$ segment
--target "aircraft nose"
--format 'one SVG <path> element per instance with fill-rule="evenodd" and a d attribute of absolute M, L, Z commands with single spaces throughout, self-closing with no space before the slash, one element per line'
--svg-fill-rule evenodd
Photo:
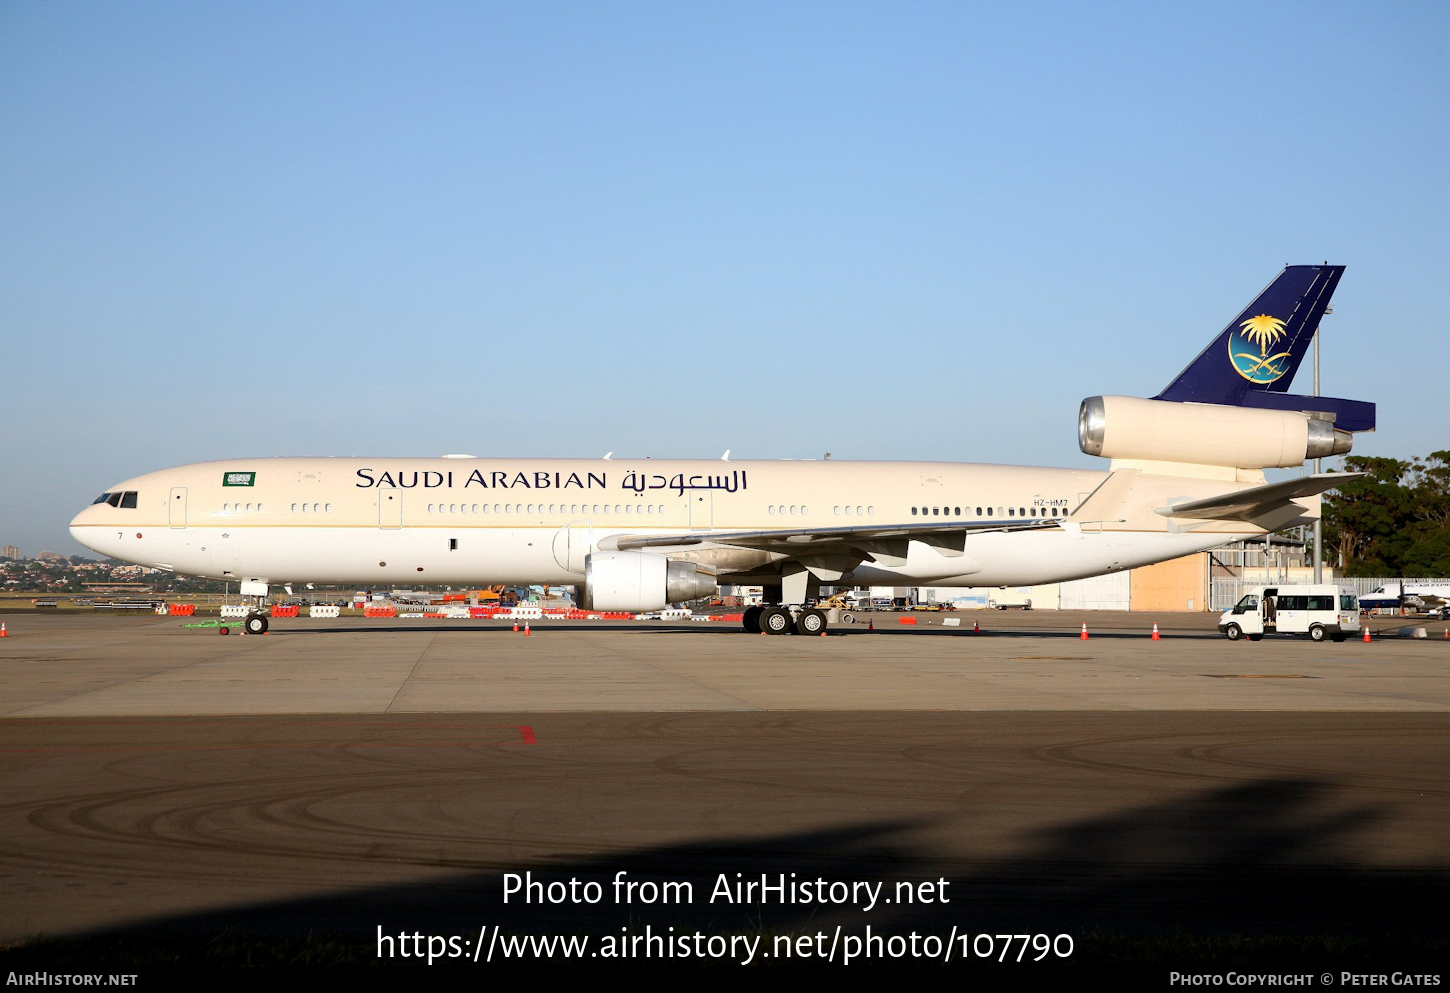
<path fill-rule="evenodd" d="M 69 530 L 72 537 L 76 542 L 95 551 L 103 551 L 95 546 L 96 532 L 95 527 L 87 526 L 88 520 L 92 512 L 92 508 L 88 506 L 75 515 L 69 525 Z"/>

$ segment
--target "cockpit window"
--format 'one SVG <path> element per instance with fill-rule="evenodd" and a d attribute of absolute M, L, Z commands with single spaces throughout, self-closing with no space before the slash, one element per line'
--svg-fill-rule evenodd
<path fill-rule="evenodd" d="M 119 507 L 121 499 L 123 495 L 122 492 L 117 491 L 109 495 L 107 502 L 113 507 Z"/>
<path fill-rule="evenodd" d="M 104 503 L 108 502 L 113 494 L 109 492 L 104 492 L 93 501 L 93 505 Z"/>
<path fill-rule="evenodd" d="M 123 509 L 133 509 L 137 507 L 137 499 L 138 495 L 136 491 L 127 491 L 122 494 L 120 506 Z"/>

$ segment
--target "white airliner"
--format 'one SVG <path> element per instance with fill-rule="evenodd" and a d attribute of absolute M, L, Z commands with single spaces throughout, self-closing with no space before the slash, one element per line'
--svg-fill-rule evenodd
<path fill-rule="evenodd" d="M 576 587 L 578 604 L 589 609 L 647 611 L 710 594 L 723 584 L 763 585 L 767 603 L 746 613 L 747 631 L 822 633 L 827 615 L 804 606 L 821 584 L 1020 586 L 1092 576 L 1161 561 L 1317 519 L 1320 494 L 1347 477 L 1329 474 L 1267 484 L 1263 471 L 1350 450 L 1353 430 L 1373 429 L 1373 404 L 1283 393 L 1314 332 L 1343 267 L 1289 266 L 1158 398 L 1094 397 L 1083 402 L 1078 419 L 1081 449 L 1112 460 L 1106 471 L 931 462 L 591 460 L 443 458 L 257 458 L 198 463 L 150 473 L 116 484 L 71 521 L 75 539 L 105 555 L 180 573 L 237 581 L 243 595 L 261 597 L 279 583 L 544 585 Z M 266 630 L 260 611 L 247 618 L 248 630 Z"/>

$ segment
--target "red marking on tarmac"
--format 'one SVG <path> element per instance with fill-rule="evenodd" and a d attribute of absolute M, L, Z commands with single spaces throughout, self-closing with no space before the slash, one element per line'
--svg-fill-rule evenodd
<path fill-rule="evenodd" d="M 537 744 L 535 735 L 532 726 L 520 726 L 519 729 L 522 734 L 524 744 L 529 745 Z"/>

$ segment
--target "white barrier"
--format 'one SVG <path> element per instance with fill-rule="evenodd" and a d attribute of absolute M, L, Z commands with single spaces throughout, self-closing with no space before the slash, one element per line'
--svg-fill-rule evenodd
<path fill-rule="evenodd" d="M 712 618 L 707 615 L 693 615 L 689 619 L 696 622 L 709 622 Z"/>
<path fill-rule="evenodd" d="M 335 604 L 312 604 L 309 609 L 309 616 L 316 618 L 338 618 L 340 615 L 340 607 Z"/>
<path fill-rule="evenodd" d="M 659 612 L 660 619 L 665 620 L 681 620 L 690 618 L 692 615 L 692 610 L 685 608 L 670 608 Z"/>
<path fill-rule="evenodd" d="M 222 605 L 220 615 L 224 619 L 231 618 L 235 619 L 244 618 L 252 609 L 244 605 Z"/>
<path fill-rule="evenodd" d="M 513 619 L 526 620 L 542 619 L 544 615 L 541 607 L 521 606 L 512 607 L 508 616 Z"/>
<path fill-rule="evenodd" d="M 961 625 L 961 618 L 950 617 L 948 618 L 944 618 L 942 622 L 943 626 L 950 626 L 955 627 Z"/>

